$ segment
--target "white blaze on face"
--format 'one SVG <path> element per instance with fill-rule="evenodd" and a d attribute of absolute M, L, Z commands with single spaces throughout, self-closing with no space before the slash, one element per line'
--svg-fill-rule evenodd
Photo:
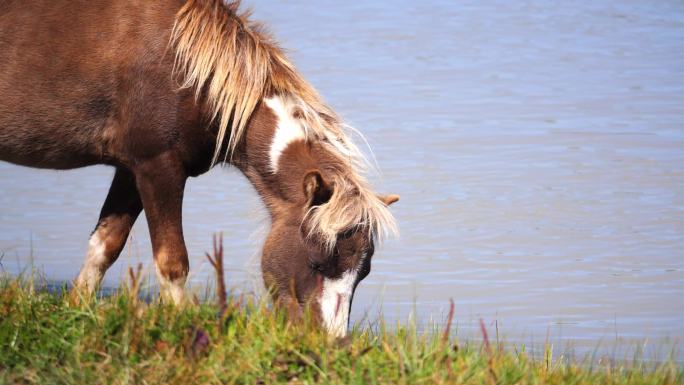
<path fill-rule="evenodd" d="M 342 276 L 336 279 L 324 278 L 323 283 L 323 289 L 319 303 L 323 322 L 330 335 L 337 337 L 343 337 L 346 335 L 349 318 L 350 307 L 355 283 L 358 277 L 359 270 L 365 259 L 365 254 L 361 259 L 358 266 L 342 274 Z"/>
<path fill-rule="evenodd" d="M 264 99 L 265 104 L 272 109 L 278 119 L 278 123 L 274 134 L 269 153 L 270 165 L 273 172 L 277 172 L 279 159 L 282 153 L 292 141 L 305 140 L 305 132 L 299 120 L 294 117 L 292 109 L 284 99 L 278 96 Z"/>

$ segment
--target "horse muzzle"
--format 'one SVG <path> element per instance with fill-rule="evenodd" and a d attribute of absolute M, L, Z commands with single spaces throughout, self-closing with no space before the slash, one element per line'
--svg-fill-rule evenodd
<path fill-rule="evenodd" d="M 352 299 L 358 274 L 354 271 L 345 272 L 341 277 L 335 279 L 327 278 L 323 278 L 323 288 L 319 300 L 320 312 L 322 323 L 331 336 L 340 338 L 346 335 L 349 321 L 349 317 Z"/>

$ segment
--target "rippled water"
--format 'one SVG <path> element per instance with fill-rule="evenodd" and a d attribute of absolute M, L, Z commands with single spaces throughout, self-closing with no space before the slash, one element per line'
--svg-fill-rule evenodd
<path fill-rule="evenodd" d="M 393 207 L 401 226 L 402 238 L 386 243 L 373 260 L 373 272 L 358 288 L 351 316 L 356 321 L 374 321 L 381 308 L 386 318 L 404 320 L 413 309 L 420 323 L 444 320 L 450 297 L 456 302 L 456 322 L 464 339 L 473 336 L 478 318 L 494 323 L 512 340 L 568 342 L 589 348 L 623 339 L 650 340 L 656 347 L 668 338 L 682 342 L 684 328 L 684 3 L 673 1 L 630 1 L 620 4 L 604 1 L 574 1 L 566 2 L 448 1 L 280 2 L 252 0 L 256 18 L 266 21 L 305 75 L 338 111 L 367 136 L 383 173 L 376 184 L 381 191 L 401 194 L 402 200 Z M 3 269 L 16 273 L 32 262 L 54 280 L 72 279 L 77 273 L 113 171 L 99 167 L 63 172 L 34 170 L 0 162 L 0 247 Z M 263 233 L 256 230 L 267 223 L 258 199 L 242 176 L 231 170 L 216 170 L 189 183 L 184 213 L 194 284 L 201 285 L 211 275 L 202 253 L 210 248 L 212 232 L 223 230 L 228 251 L 227 274 L 233 285 L 256 291 L 260 286 L 256 256 Z M 146 223 L 138 222 L 128 249 L 105 278 L 108 285 L 118 285 L 124 268 L 138 261 L 151 262 Z"/>

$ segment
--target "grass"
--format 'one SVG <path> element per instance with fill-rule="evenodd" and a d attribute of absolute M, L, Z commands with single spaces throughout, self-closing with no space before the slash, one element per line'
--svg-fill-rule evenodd
<path fill-rule="evenodd" d="M 0 277 L 0 384 L 194 384 L 217 383 L 260 384 L 280 383 L 303 384 L 528 384 L 684 384 L 684 366 L 673 361 L 654 363 L 641 360 L 637 357 L 629 362 L 595 361 L 574 362 L 564 357 L 554 359 L 548 346 L 542 358 L 533 358 L 523 349 L 504 349 L 500 343 L 490 343 L 485 325 L 481 321 L 482 343 L 460 343 L 450 330 L 454 307 L 452 303 L 445 329 L 419 333 L 414 326 L 398 326 L 389 330 L 382 321 L 369 330 L 353 330 L 347 338 L 339 340 L 332 339 L 305 315 L 293 323 L 283 312 L 271 308 L 266 302 L 242 296 L 227 296 L 223 276 L 223 250 L 220 239 L 215 238 L 213 256 L 206 254 L 217 275 L 216 303 L 207 302 L 176 307 L 156 300 L 140 301 L 141 265 L 137 270 L 129 269 L 129 283 L 110 295 L 88 298 L 63 290 L 47 290 L 30 279 Z"/>
<path fill-rule="evenodd" d="M 504 350 L 489 343 L 485 329 L 483 343 L 459 344 L 446 330 L 422 334 L 409 327 L 399 327 L 390 331 L 380 324 L 375 331 L 353 331 L 351 337 L 343 340 L 332 340 L 306 319 L 291 324 L 282 313 L 272 310 L 265 303 L 243 298 L 229 297 L 224 304 L 204 304 L 175 307 L 155 301 L 139 301 L 136 275 L 132 274 L 133 284 L 108 297 L 75 300 L 70 294 L 38 290 L 27 280 L 5 278 L 0 280 L 0 383 L 159 384 L 238 383 L 424 384 L 684 384 L 684 368 L 673 362 L 653 364 L 636 362 L 595 365 L 586 362 L 572 363 L 548 356 L 535 360 L 523 351 Z"/>

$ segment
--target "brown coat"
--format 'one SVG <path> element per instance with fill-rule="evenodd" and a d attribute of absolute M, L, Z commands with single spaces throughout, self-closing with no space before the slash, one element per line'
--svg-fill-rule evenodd
<path fill-rule="evenodd" d="M 289 302 L 317 305 L 317 293 L 324 282 L 333 282 L 348 271 L 361 271 L 353 287 L 369 270 L 374 238 L 394 229 L 394 222 L 385 205 L 396 199 L 378 199 L 360 174 L 361 155 L 345 134 L 342 122 L 287 60 L 273 39 L 259 26 L 238 13 L 239 2 L 227 4 L 220 0 L 117 0 L 0 0 L 0 160 L 32 167 L 67 169 L 102 163 L 116 167 L 116 173 L 91 239 L 88 255 L 76 283 L 90 291 L 98 285 L 106 269 L 116 260 L 139 213 L 144 209 L 149 225 L 157 269 L 163 291 L 178 303 L 189 268 L 181 221 L 183 191 L 187 177 L 200 175 L 218 161 L 226 160 L 241 169 L 254 185 L 269 210 L 273 226 L 265 244 L 262 262 L 265 282 L 276 298 Z M 269 164 L 269 150 L 280 119 L 262 100 L 275 94 L 293 102 L 290 114 L 306 133 L 305 139 L 291 143 L 284 150 L 276 173 Z"/>

